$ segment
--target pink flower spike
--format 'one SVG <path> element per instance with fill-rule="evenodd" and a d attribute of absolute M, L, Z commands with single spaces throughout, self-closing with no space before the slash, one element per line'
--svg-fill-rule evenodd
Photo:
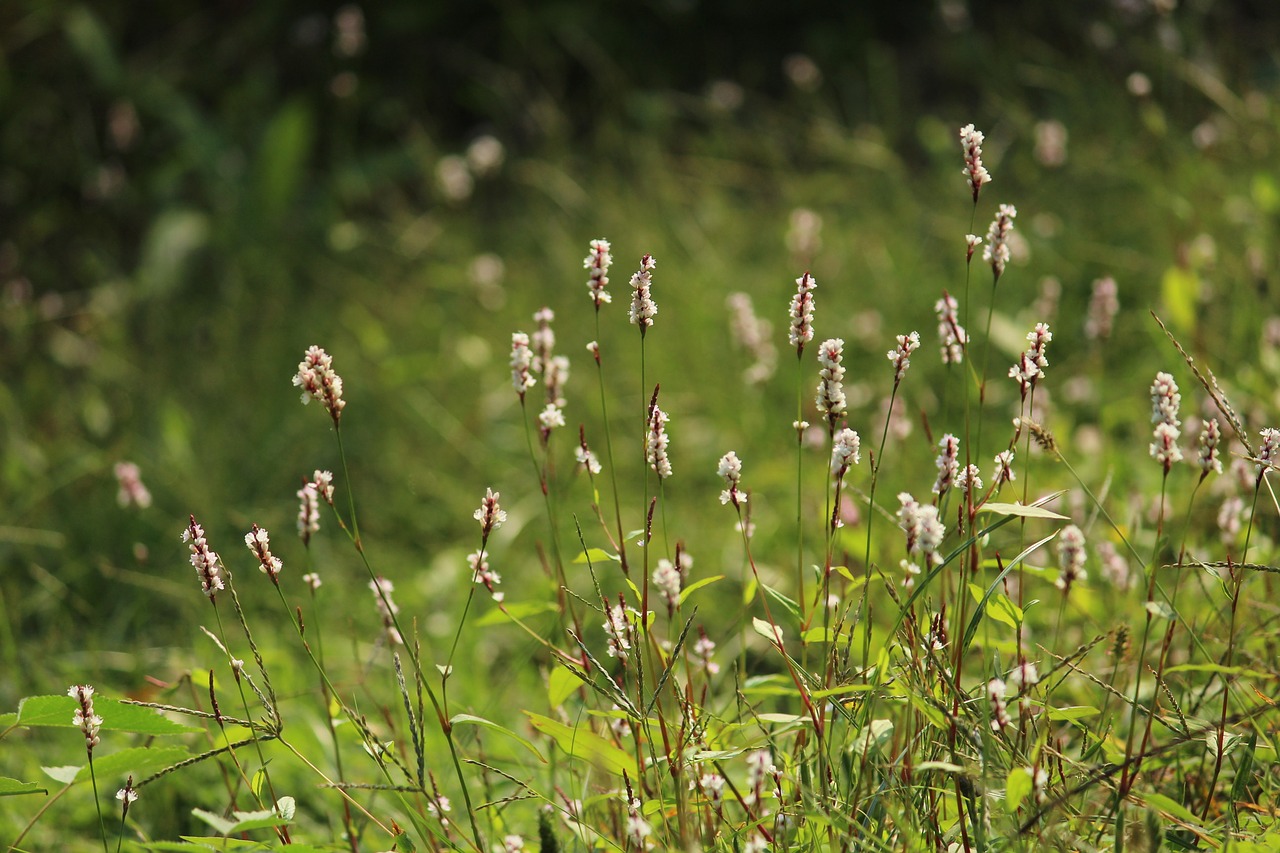
<path fill-rule="evenodd" d="M 189 525 L 182 534 L 182 540 L 188 543 L 191 554 L 190 562 L 196 569 L 201 582 L 202 591 L 214 602 L 216 593 L 225 588 L 221 575 L 220 560 L 218 554 L 209 548 L 203 529 L 191 514 Z"/>
<path fill-rule="evenodd" d="M 608 270 L 612 263 L 609 241 L 602 239 L 597 239 L 590 242 L 590 252 L 584 260 L 584 266 L 589 272 L 588 287 L 594 304 L 597 310 L 604 304 L 611 302 L 612 296 L 606 289 L 609 282 L 607 275 Z"/>
<path fill-rule="evenodd" d="M 313 345 L 306 352 L 291 383 L 302 389 L 302 401 L 305 405 L 312 399 L 320 400 L 323 404 L 337 427 L 339 423 L 341 414 L 346 404 L 342 397 L 343 385 L 341 378 L 332 370 L 332 359 L 322 348 Z"/>
<path fill-rule="evenodd" d="M 982 132 L 976 130 L 972 123 L 961 128 L 959 134 L 964 153 L 965 167 L 963 172 L 971 189 L 974 203 L 977 203 L 982 185 L 991 182 L 990 175 L 982 163 L 981 157 L 982 151 L 981 147 L 985 140 Z"/>
<path fill-rule="evenodd" d="M 100 741 L 98 733 L 104 719 L 94 712 L 93 698 L 95 691 L 91 685 L 72 685 L 68 691 L 68 695 L 77 700 L 79 706 L 74 713 L 73 724 L 80 728 L 85 738 L 86 748 L 91 757 L 94 748 Z"/>
<path fill-rule="evenodd" d="M 282 561 L 271 553 L 268 532 L 253 523 L 252 530 L 245 537 L 245 542 L 250 551 L 258 558 L 261 570 L 269 576 L 273 583 L 278 584 L 278 577 L 283 567 Z"/>
<path fill-rule="evenodd" d="M 656 268 L 656 263 L 651 255 L 646 254 L 642 257 L 640 269 L 633 275 L 630 283 L 633 289 L 633 298 L 629 316 L 630 323 L 639 326 L 642 337 L 653 324 L 658 309 L 651 296 L 652 272 Z"/>
<path fill-rule="evenodd" d="M 983 260 L 991 265 L 995 282 L 1001 277 L 1010 258 L 1010 250 L 1008 244 L 1009 233 L 1013 227 L 1013 220 L 1017 215 L 1017 210 L 1013 205 L 1002 204 L 989 228 L 983 254 Z"/>
<path fill-rule="evenodd" d="M 499 501 L 500 493 L 488 488 L 479 508 L 472 515 L 482 525 L 482 540 L 487 540 L 490 534 L 501 526 L 507 519 L 507 513 L 500 508 Z"/>
<path fill-rule="evenodd" d="M 115 464 L 114 473 L 119 487 L 117 497 L 118 502 L 121 507 L 135 506 L 144 509 L 150 506 L 152 501 L 152 496 L 141 480 L 139 467 L 135 463 L 123 461 Z"/>
<path fill-rule="evenodd" d="M 814 301 L 813 291 L 816 287 L 816 280 L 806 271 L 800 278 L 796 279 L 797 290 L 791 301 L 789 341 L 791 346 L 796 347 L 797 357 L 802 356 L 805 344 L 814 338 L 813 323 Z"/>

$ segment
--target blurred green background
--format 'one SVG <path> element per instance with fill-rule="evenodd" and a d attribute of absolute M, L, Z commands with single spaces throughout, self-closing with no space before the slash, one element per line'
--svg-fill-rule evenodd
<path fill-rule="evenodd" d="M 595 336 L 581 261 L 592 237 L 613 241 L 615 300 L 602 333 L 618 396 L 641 410 L 635 332 L 625 324 L 625 283 L 644 252 L 655 254 L 658 321 L 648 340 L 648 378 L 662 382 L 676 472 L 667 495 L 709 573 L 731 531 L 716 500 L 715 459 L 735 447 L 744 460 L 764 543 L 776 529 L 788 554 L 792 467 L 785 451 L 795 404 L 795 367 L 786 346 L 786 307 L 798 275 L 810 268 L 818 280 L 818 337 L 845 337 L 855 423 L 868 435 L 887 387 L 884 356 L 895 334 L 917 328 L 926 344 L 903 398 L 913 424 L 892 474 L 904 484 L 931 478 L 933 450 L 919 416 L 937 417 L 948 379 L 937 362 L 933 305 L 943 290 L 963 290 L 963 234 L 983 233 L 997 202 L 1018 206 L 1016 261 L 998 287 L 994 365 L 1022 350 L 1022 335 L 1039 319 L 1054 325 L 1052 396 L 1070 440 L 1145 448 L 1146 389 L 1155 370 L 1179 365 L 1146 313 L 1156 308 L 1189 346 L 1246 393 L 1251 422 L 1275 420 L 1277 366 L 1261 320 L 1277 310 L 1276 237 L 1280 197 L 1280 17 L 1269 2 L 1106 0 L 1067 4 L 908 0 L 896 3 L 641 2 L 101 3 L 13 0 L 0 7 L 0 628 L 0 709 L 29 693 L 61 693 L 73 679 L 119 694 L 143 689 L 148 674 L 167 681 L 210 650 L 195 626 L 208 615 L 178 535 L 194 512 L 231 566 L 253 572 L 240 540 L 252 522 L 270 529 L 295 585 L 305 562 L 292 534 L 301 477 L 339 464 L 327 417 L 301 405 L 288 380 L 307 345 L 324 345 L 346 383 L 345 436 L 364 533 L 378 570 L 396 580 L 399 600 L 435 636 L 450 631 L 466 581 L 462 555 L 476 546 L 472 512 L 487 485 L 501 490 L 513 516 L 494 564 L 513 583 L 540 576 L 533 544 L 545 531 L 506 360 L 510 334 L 544 304 L 556 309 L 560 348 L 574 360 L 567 419 L 598 431 L 595 380 L 583 345 Z M 332 591 L 338 627 L 366 638 L 377 620 L 356 558 L 328 532 L 314 549 Z M 772 324 L 780 371 L 759 389 L 742 383 L 743 356 L 731 347 L 725 298 L 744 291 Z M 1082 331 L 1092 281 L 1115 276 L 1123 309 L 1106 350 Z M 986 161 L 995 179 L 972 214 L 956 130 L 971 121 L 987 134 Z M 155 500 L 147 509 L 118 506 L 112 466 L 135 460 Z M 1101 451 L 1079 465 L 1120 494 L 1159 473 L 1112 468 Z M 585 508 L 585 483 L 570 476 L 568 432 L 559 445 L 568 499 Z M 993 419 L 1007 423 L 1015 391 L 994 389 Z M 976 276 L 974 311 L 986 310 L 986 277 Z M 625 481 L 639 483 L 639 463 L 619 463 Z"/>

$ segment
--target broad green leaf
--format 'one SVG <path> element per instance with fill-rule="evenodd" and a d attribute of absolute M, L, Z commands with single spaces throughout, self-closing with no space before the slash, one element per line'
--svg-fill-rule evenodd
<path fill-rule="evenodd" d="M 804 643 L 828 643 L 833 641 L 838 635 L 830 627 L 816 626 L 802 633 L 801 638 Z"/>
<path fill-rule="evenodd" d="M 489 627 L 507 623 L 515 619 L 523 620 L 535 616 L 556 611 L 555 605 L 547 602 L 530 601 L 524 602 L 509 603 L 505 605 L 505 610 L 496 607 L 491 610 L 472 623 L 478 627 Z"/>
<path fill-rule="evenodd" d="M 1094 716 L 1100 713 L 1099 709 L 1091 706 L 1067 706 L 1069 707 L 1055 708 L 1051 707 L 1047 709 L 1047 715 L 1050 720 L 1067 721 L 1081 719 L 1087 717 Z"/>
<path fill-rule="evenodd" d="M 908 702 L 937 729 L 947 731 L 951 726 L 942 711 L 926 700 L 912 692 L 907 694 Z"/>
<path fill-rule="evenodd" d="M 130 732 L 151 735 L 183 734 L 202 731 L 170 720 L 153 709 L 126 703 L 110 698 L 95 696 L 93 700 L 95 713 L 103 718 L 102 732 Z M 78 704 L 71 696 L 31 696 L 20 701 L 17 724 L 30 727 L 45 726 L 75 728 L 73 717 Z"/>
<path fill-rule="evenodd" d="M 1031 505 L 1024 505 L 1019 502 L 1012 503 L 996 502 L 986 502 L 979 507 L 979 512 L 989 511 L 1000 515 L 1057 520 L 1067 520 L 1068 517 L 1049 510 L 1041 506 Z"/>
<path fill-rule="evenodd" d="M 1173 609 L 1166 602 L 1158 601 L 1150 601 L 1146 603 L 1145 608 L 1151 616 L 1168 620 L 1173 620 L 1176 615 Z"/>
<path fill-rule="evenodd" d="M 926 761 L 914 765 L 914 771 L 919 772 L 934 770 L 941 772 L 953 774 L 963 772 L 963 767 L 949 762 L 941 761 Z"/>
<path fill-rule="evenodd" d="M 534 728 L 552 738 L 562 750 L 573 757 L 585 760 L 618 777 L 625 770 L 633 779 L 637 778 L 636 762 L 633 757 L 600 736 L 586 728 L 574 728 L 541 715 L 524 711 Z"/>
<path fill-rule="evenodd" d="M 1006 779 L 1005 800 L 1005 807 L 1008 812 L 1012 813 L 1016 812 L 1021 803 L 1033 788 L 1032 771 L 1026 767 L 1015 767 L 1009 773 Z"/>
<path fill-rule="evenodd" d="M 783 641 L 784 635 L 780 625 L 776 628 L 767 621 L 754 616 L 752 620 L 754 630 L 759 634 L 774 643 L 779 643 Z"/>
<path fill-rule="evenodd" d="M 10 796 L 34 793 L 41 793 L 48 794 L 48 789 L 35 783 L 25 782 L 15 779 L 7 777 L 0 777 L 0 796 Z"/>
<path fill-rule="evenodd" d="M 986 615 L 1016 630 L 1024 618 L 1023 611 L 1003 593 L 993 593 L 986 605 Z M 980 585 L 971 583 L 967 586 L 975 603 L 981 604 L 986 592 Z"/>
<path fill-rule="evenodd" d="M 42 766 L 41 768 L 44 773 L 60 783 L 67 784 L 73 783 L 81 770 L 87 770 L 87 765 L 67 765 L 54 767 Z"/>
<path fill-rule="evenodd" d="M 585 682 L 573 672 L 563 667 L 558 667 L 550 673 L 548 683 L 548 695 L 550 706 L 557 709 Z"/>
<path fill-rule="evenodd" d="M 759 585 L 753 576 L 744 586 L 742 597 L 742 603 L 744 606 L 750 604 L 754 599 Z"/>
<path fill-rule="evenodd" d="M 587 550 L 578 554 L 572 561 L 577 564 L 616 562 L 620 559 L 616 556 L 600 548 L 588 548 Z"/>
<path fill-rule="evenodd" d="M 468 714 L 456 714 L 450 721 L 451 725 L 456 726 L 460 724 L 471 724 L 486 727 L 501 733 L 515 740 L 526 748 L 545 764 L 546 760 L 534 744 L 525 738 L 507 728 L 483 718 Z"/>
<path fill-rule="evenodd" d="M 781 605 L 790 613 L 793 618 L 799 620 L 801 611 L 800 605 L 795 601 L 774 588 L 766 584 L 763 588 L 768 595 L 776 602 Z"/>
<path fill-rule="evenodd" d="M 1203 826 L 1201 819 L 1183 805 L 1168 797 L 1157 793 L 1141 793 L 1141 797 L 1149 806 L 1167 814 L 1178 820 L 1197 827 Z"/>
<path fill-rule="evenodd" d="M 884 719 L 872 721 L 857 734 L 852 740 L 850 749 L 858 755 L 863 755 L 870 751 L 879 749 L 891 739 L 894 726 L 891 720 Z"/>
<path fill-rule="evenodd" d="M 701 579 L 689 585 L 682 590 L 679 597 L 679 602 L 682 606 L 691 594 L 697 590 L 722 580 L 725 576 L 723 574 Z"/>
<path fill-rule="evenodd" d="M 16 712 L 9 712 L 4 714 L 0 714 L 0 732 L 17 724 L 18 716 Z"/>
<path fill-rule="evenodd" d="M 762 722 L 786 725 L 800 723 L 805 723 L 809 718 L 803 715 L 776 713 L 762 713 L 756 716 Z"/>

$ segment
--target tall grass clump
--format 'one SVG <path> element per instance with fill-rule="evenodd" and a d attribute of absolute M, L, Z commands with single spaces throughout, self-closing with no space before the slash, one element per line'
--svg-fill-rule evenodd
<path fill-rule="evenodd" d="M 1280 429 L 1250 430 L 1211 372 L 1168 335 L 1165 370 L 1132 394 L 1125 418 L 1152 434 L 1119 453 L 1129 496 L 1076 467 L 1082 454 L 1059 437 L 1070 425 L 1052 404 L 1054 333 L 1043 319 L 1030 324 L 1011 366 L 992 336 L 1017 242 L 1015 205 L 986 206 L 993 180 L 982 160 L 984 136 L 971 125 L 959 130 L 967 196 L 956 181 L 954 286 L 912 301 L 910 311 L 937 325 L 937 351 L 913 328 L 872 343 L 886 357 L 855 366 L 841 336 L 821 337 L 815 278 L 806 270 L 771 303 L 796 359 L 793 408 L 760 413 L 777 428 L 740 444 L 716 435 L 682 451 L 682 403 L 692 391 L 688 374 L 657 375 L 652 352 L 687 334 L 678 310 L 658 311 L 666 287 L 648 246 L 639 246 L 625 323 L 608 287 L 616 240 L 592 239 L 584 262 L 594 325 L 555 332 L 550 305 L 510 335 L 509 390 L 528 465 L 493 470 L 475 486 L 477 535 L 456 568 L 467 588 L 454 607 L 399 607 L 394 594 L 413 579 L 382 562 L 359 503 L 361 461 L 343 437 L 360 413 L 325 349 L 308 348 L 292 382 L 325 412 L 336 467 L 301 478 L 295 543 L 283 547 L 252 519 L 242 526 L 247 553 L 224 559 L 195 515 L 176 521 L 210 610 L 206 653 L 191 655 L 191 676 L 148 699 L 105 700 L 90 687 L 25 699 L 4 728 L 78 728 L 88 744 L 85 765 L 47 769 L 63 788 L 31 813 L 12 850 L 67 797 L 92 800 L 97 826 L 75 826 L 106 849 L 493 850 L 812 850 L 1267 849 L 1276 843 L 1271 579 L 1274 542 L 1260 521 L 1277 503 L 1269 476 L 1280 455 Z M 749 301 L 735 300 L 733 322 L 756 359 L 726 425 L 764 403 L 775 356 Z M 147 821 L 148 798 L 194 777 L 178 839 L 154 840 Z M 720 382 L 738 382 L 744 368 L 716 338 L 696 348 Z M 1105 340 L 1114 311 L 1114 285 L 1096 287 L 1087 329 Z M 570 356 L 585 350 L 595 368 L 592 393 L 569 394 Z M 487 660 L 475 650 L 494 631 L 524 643 L 525 655 Z M 120 778 L 119 822 L 107 821 L 98 782 Z M 853 370 L 885 406 L 854 405 L 845 383 Z M 1194 451 L 1177 376 L 1197 392 Z M 753 471 L 784 466 L 779 489 L 753 488 Z M 5 794 L 32 795 L 47 781 L 2 779 Z M 518 708 L 485 702 L 502 685 L 520 686 Z M 923 440 L 889 442 L 909 421 L 923 425 Z M 287 635 L 289 651 L 263 648 L 265 634 Z"/>

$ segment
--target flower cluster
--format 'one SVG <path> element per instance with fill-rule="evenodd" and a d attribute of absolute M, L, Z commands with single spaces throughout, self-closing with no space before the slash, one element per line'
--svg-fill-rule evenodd
<path fill-rule="evenodd" d="M 955 477 L 955 487 L 961 492 L 967 494 L 974 492 L 980 492 L 983 488 L 983 482 L 980 477 L 980 468 L 975 464 L 968 464 L 958 471 Z"/>
<path fill-rule="evenodd" d="M 395 624 L 395 616 L 400 610 L 391 598 L 391 594 L 394 590 L 394 585 L 390 580 L 379 575 L 377 578 L 369 582 L 368 586 L 373 591 L 384 629 L 389 641 L 394 645 L 404 645 L 404 640 Z"/>
<path fill-rule="evenodd" d="M 1198 463 L 1204 477 L 1211 473 L 1221 474 L 1223 470 L 1222 462 L 1219 457 L 1219 449 L 1221 441 L 1221 427 L 1219 421 L 1215 418 L 1211 418 L 1205 423 L 1199 438 Z"/>
<path fill-rule="evenodd" d="M 959 448 L 959 441 L 955 435 L 948 433 L 943 436 L 939 443 L 940 452 L 935 461 L 938 473 L 932 489 L 932 493 L 942 496 L 954 485 L 959 468 L 958 454 Z"/>
<path fill-rule="evenodd" d="M 501 602 L 505 595 L 495 589 L 501 582 L 501 576 L 490 568 L 484 550 L 479 550 L 467 555 L 468 564 L 472 572 L 473 582 L 483 585 L 493 596 L 495 601 Z"/>
<path fill-rule="evenodd" d="M 981 147 L 984 142 L 984 134 L 976 130 L 973 123 L 960 128 L 959 135 L 964 153 L 965 167 L 963 172 L 971 189 L 974 203 L 978 201 L 980 190 L 983 185 L 991 181 L 990 175 L 982 163 L 981 157 L 982 151 Z"/>
<path fill-rule="evenodd" d="M 191 553 L 190 562 L 196 569 L 201 582 L 203 592 L 213 601 L 217 592 L 225 588 L 221 575 L 220 560 L 218 554 L 209 548 L 202 526 L 197 523 L 192 514 L 188 526 L 182 534 L 182 541 L 189 543 Z"/>
<path fill-rule="evenodd" d="M 768 380 L 776 371 L 776 350 L 770 338 L 772 329 L 771 324 L 756 315 L 750 296 L 744 293 L 733 293 L 726 298 L 726 306 L 730 312 L 730 330 L 735 342 L 755 360 L 744 372 L 743 377 L 748 384 L 760 384 Z"/>
<path fill-rule="evenodd" d="M 791 301 L 789 314 L 790 320 L 789 342 L 796 350 L 798 356 L 802 355 L 805 344 L 814 338 L 813 322 L 814 302 L 813 291 L 816 287 L 816 280 L 807 272 L 796 280 L 797 290 Z"/>
<path fill-rule="evenodd" d="M 943 562 L 938 550 L 945 536 L 945 528 L 940 520 L 937 507 L 932 505 L 921 505 L 908 492 L 899 493 L 900 508 L 897 513 L 900 528 L 906 533 L 906 545 L 908 558 L 900 562 L 905 574 L 903 585 L 909 588 L 914 585 L 914 576 L 920 574 L 922 568 L 915 560 L 920 560 L 929 565 L 936 565 Z"/>
<path fill-rule="evenodd" d="M 630 627 L 627 615 L 627 609 L 624 602 L 620 600 L 618 604 L 612 606 L 605 602 L 605 609 L 606 621 L 603 626 L 608 639 L 607 652 L 610 657 L 615 657 L 623 661 L 627 660 L 631 648 L 630 635 Z"/>
<path fill-rule="evenodd" d="M 664 558 L 659 560 L 652 576 L 653 585 L 658 588 L 667 604 L 669 612 L 673 612 L 678 607 L 683 578 L 680 571 L 673 562 Z"/>
<path fill-rule="evenodd" d="M 716 675 L 720 670 L 720 665 L 712 660 L 716 649 L 716 643 L 707 636 L 705 629 L 699 627 L 699 639 L 693 644 L 692 653 L 709 675 Z"/>
<path fill-rule="evenodd" d="M 332 370 L 332 359 L 322 348 L 313 345 L 307 350 L 292 381 L 293 385 L 302 388 L 301 400 L 305 404 L 314 399 L 321 400 L 337 427 L 345 402 L 342 398 L 343 386 L 342 379 Z"/>
<path fill-rule="evenodd" d="M 992 730 L 998 732 L 1009 726 L 1011 722 L 1004 697 L 1007 690 L 1006 682 L 998 678 L 993 678 L 987 683 L 987 696 L 991 704 L 991 716 L 990 725 Z"/>
<path fill-rule="evenodd" d="M 1114 278 L 1109 276 L 1096 280 L 1093 284 L 1084 330 L 1086 337 L 1092 340 L 1104 341 L 1111 336 L 1114 319 L 1120 308 L 1117 292 L 1117 286 Z"/>
<path fill-rule="evenodd" d="M 597 456 L 589 447 L 585 438 L 585 427 L 580 426 L 580 438 L 579 445 L 575 450 L 575 458 L 579 465 L 583 465 L 591 476 L 600 473 L 602 467 Z"/>
<path fill-rule="evenodd" d="M 245 544 L 259 561 L 261 570 L 269 576 L 273 583 L 278 584 L 278 577 L 283 567 L 282 561 L 270 552 L 269 533 L 253 523 L 251 532 L 245 534 Z"/>
<path fill-rule="evenodd" d="M 1027 395 L 1034 387 L 1038 380 L 1044 378 L 1044 369 L 1049 365 L 1045 353 L 1048 343 L 1052 341 L 1052 334 L 1047 323 L 1037 323 L 1032 332 L 1028 333 L 1026 339 L 1031 345 L 1023 352 L 1017 364 L 1010 368 L 1008 376 L 1019 383 L 1022 398 L 1025 399 Z"/>
<path fill-rule="evenodd" d="M 1270 428 L 1260 430 L 1260 435 L 1263 440 L 1259 453 L 1259 462 L 1256 473 L 1259 480 L 1270 469 L 1276 467 L 1276 462 L 1280 457 L 1280 429 Z"/>
<path fill-rule="evenodd" d="M 501 509 L 499 502 L 500 493 L 488 488 L 479 508 L 473 514 L 473 518 L 482 525 L 482 541 L 487 541 L 491 533 L 507 521 L 507 513 Z"/>
<path fill-rule="evenodd" d="M 629 315 L 630 324 L 639 326 L 642 336 L 653 323 L 653 319 L 659 310 L 651 297 L 652 271 L 656 267 L 656 263 L 651 255 L 646 254 L 642 257 L 640 269 L 632 277 L 630 283 L 633 289 L 633 297 Z"/>
<path fill-rule="evenodd" d="M 609 282 L 607 275 L 608 270 L 612 263 L 609 241 L 602 239 L 597 239 L 590 242 L 590 252 L 584 260 L 584 268 L 589 270 L 589 276 L 588 287 L 594 304 L 597 310 L 604 304 L 611 302 L 612 296 L 606 289 Z"/>
<path fill-rule="evenodd" d="M 825 340 L 819 349 L 818 360 L 821 366 L 820 373 L 820 381 L 817 388 L 816 403 L 818 410 L 827 420 L 829 432 L 833 434 L 837 423 L 846 408 L 846 398 L 843 388 L 843 379 L 845 371 L 842 362 L 843 340 L 838 338 Z"/>
<path fill-rule="evenodd" d="M 149 491 L 140 479 L 140 470 L 136 463 L 122 461 L 116 463 L 113 470 L 118 486 L 117 501 L 121 507 L 136 506 L 144 509 L 150 506 L 152 502 L 152 497 Z"/>
<path fill-rule="evenodd" d="M 1087 579 L 1087 574 L 1083 568 L 1086 558 L 1084 533 L 1075 525 L 1068 525 L 1059 533 L 1058 550 L 1060 575 L 1054 584 L 1065 594 L 1069 593 L 1072 584 Z"/>
<path fill-rule="evenodd" d="M 913 331 L 905 335 L 896 336 L 897 344 L 895 349 L 888 351 L 887 358 L 894 364 L 895 372 L 894 384 L 898 386 L 910 365 L 910 355 L 920 347 L 919 334 Z"/>
<path fill-rule="evenodd" d="M 1179 413 L 1181 398 L 1176 382 L 1170 374 L 1159 371 L 1150 389 L 1152 404 L 1152 422 L 1156 424 L 1154 431 L 1154 439 L 1149 448 L 1150 455 L 1162 464 L 1166 474 L 1171 470 L 1172 466 L 1184 457 L 1177 443 L 1181 435 Z"/>
<path fill-rule="evenodd" d="M 735 451 L 730 451 L 721 457 L 718 466 L 718 474 L 725 480 L 727 488 L 721 492 L 720 499 L 722 504 L 732 503 L 734 507 L 738 508 L 747 501 L 747 495 L 740 490 L 742 464 Z"/>
<path fill-rule="evenodd" d="M 1013 449 L 1008 449 L 997 454 L 994 459 L 995 469 L 993 475 L 994 486 L 998 488 L 1002 484 L 1014 481 L 1016 478 L 1012 468 L 1015 452 Z"/>
<path fill-rule="evenodd" d="M 963 361 L 965 345 L 968 343 L 966 330 L 958 322 L 958 301 L 945 290 L 942 297 L 935 304 L 935 311 L 938 317 L 938 333 L 940 342 L 942 362 L 946 364 L 958 364 Z"/>
<path fill-rule="evenodd" d="M 662 480 L 668 478 L 673 474 L 667 451 L 669 440 L 665 427 L 670 418 L 657 404 L 658 392 L 656 388 L 649 407 L 648 428 L 646 446 L 646 461 Z"/>
<path fill-rule="evenodd" d="M 832 453 L 831 470 L 836 479 L 841 479 L 850 466 L 860 463 L 860 435 L 855 431 L 848 428 L 843 428 L 834 436 Z"/>
<path fill-rule="evenodd" d="M 72 685 L 68 691 L 68 695 L 77 700 L 78 705 L 73 718 L 73 724 L 81 729 L 85 739 L 87 752 L 91 755 L 94 748 L 101 741 L 98 734 L 104 719 L 95 713 L 93 702 L 94 688 L 89 685 Z"/>
<path fill-rule="evenodd" d="M 530 340 L 528 334 L 521 332 L 515 332 L 512 336 L 512 351 L 509 363 L 512 371 L 512 379 L 514 387 L 522 402 L 526 392 L 537 383 L 531 373 L 534 355 L 530 347 Z"/>
<path fill-rule="evenodd" d="M 1013 205 L 1001 204 L 989 228 L 983 253 L 983 261 L 990 264 L 996 281 L 1001 277 L 1010 258 L 1010 251 L 1007 240 L 1013 226 L 1012 220 L 1018 215 L 1016 209 Z"/>

